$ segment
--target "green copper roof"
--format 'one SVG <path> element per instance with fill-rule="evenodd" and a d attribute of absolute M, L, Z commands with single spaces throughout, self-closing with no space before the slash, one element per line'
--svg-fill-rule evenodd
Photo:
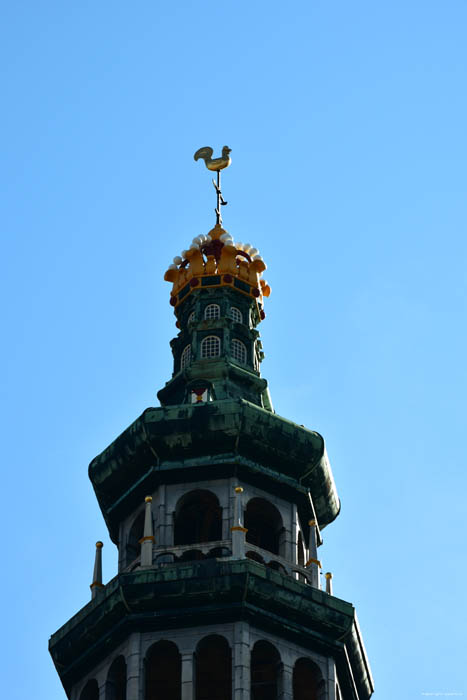
<path fill-rule="evenodd" d="M 271 631 L 304 646 L 332 656 L 336 661 L 340 681 L 347 696 L 367 700 L 373 691 L 373 682 L 353 605 L 249 560 L 213 560 L 193 562 L 120 574 L 111 581 L 97 598 L 88 604 L 50 638 L 49 648 L 65 688 L 70 688 L 76 680 L 93 667 L 134 630 L 147 631 L 180 627 L 195 627 L 200 624 L 247 620 L 259 628 Z"/>
<path fill-rule="evenodd" d="M 317 433 L 306 429 L 242 399 L 211 402 L 197 405 L 187 404 L 148 409 L 90 464 L 89 474 L 112 538 L 116 541 L 119 521 L 153 489 L 160 483 L 181 480 L 199 480 L 217 478 L 234 474 L 243 479 L 259 482 L 264 489 L 281 493 L 305 508 L 311 494 L 319 524 L 322 528 L 337 516 L 340 506 L 323 438 Z M 313 516 L 311 509 L 304 518 Z"/>

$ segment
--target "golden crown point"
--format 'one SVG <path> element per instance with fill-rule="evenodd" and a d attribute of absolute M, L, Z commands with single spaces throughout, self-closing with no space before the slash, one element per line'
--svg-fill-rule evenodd
<path fill-rule="evenodd" d="M 210 288 L 227 286 L 234 287 L 239 292 L 258 301 L 261 320 L 265 317 L 262 307 L 262 299 L 270 295 L 271 289 L 267 282 L 260 277 L 266 269 L 266 265 L 256 249 L 246 244 L 236 244 L 226 231 L 219 223 L 207 235 L 196 238 L 188 249 L 183 251 L 182 255 L 174 258 L 174 263 L 165 271 L 164 279 L 173 283 L 170 303 L 176 308 L 189 294 L 199 286 Z"/>
<path fill-rule="evenodd" d="M 327 572 L 326 574 L 325 572 L 325 578 L 328 579 L 332 579 L 333 577 L 332 573 L 331 572 Z"/>
<path fill-rule="evenodd" d="M 145 502 L 147 503 L 151 503 L 153 499 L 152 498 L 151 496 L 146 496 L 145 498 Z"/>
<path fill-rule="evenodd" d="M 97 549 L 101 549 L 104 546 L 102 541 L 97 541 L 96 543 L 96 547 Z"/>
<path fill-rule="evenodd" d="M 308 524 L 310 525 L 308 526 L 315 526 L 316 524 L 316 520 L 312 519 L 313 520 L 309 520 Z"/>
<path fill-rule="evenodd" d="M 239 493 L 238 494 L 242 493 L 244 489 L 241 487 L 235 487 L 235 493 Z"/>

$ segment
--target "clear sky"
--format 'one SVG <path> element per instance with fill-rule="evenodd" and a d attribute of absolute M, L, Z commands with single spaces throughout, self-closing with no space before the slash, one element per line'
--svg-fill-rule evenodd
<path fill-rule="evenodd" d="M 335 595 L 355 603 L 375 681 L 375 700 L 416 699 L 427 693 L 467 693 L 466 662 L 465 462 L 467 373 L 466 310 L 467 5 L 463 0 L 315 1 L 158 1 L 3 2 L 0 45 L 2 80 L 2 321 L 3 575 L 2 695 L 10 699 L 62 700 L 65 695 L 47 652 L 48 637 L 89 600 L 95 540 L 104 540 L 104 578 L 116 573 L 116 557 L 87 476 L 87 464 L 148 406 L 158 405 L 156 392 L 171 376 L 170 340 L 176 332 L 164 271 L 175 255 L 214 224 L 214 195 L 205 166 L 192 160 L 199 146 L 232 147 L 232 165 L 223 179 L 225 197 L 224 224 L 236 240 L 252 242 L 264 256 L 272 292 L 261 329 L 266 358 L 263 366 L 277 413 L 324 434 L 342 505 L 340 517 L 325 530 L 320 559 L 334 573 Z"/>

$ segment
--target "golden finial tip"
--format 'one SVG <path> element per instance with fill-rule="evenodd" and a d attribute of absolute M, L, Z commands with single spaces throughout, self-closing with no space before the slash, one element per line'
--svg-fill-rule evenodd
<path fill-rule="evenodd" d="M 239 487 L 235 487 L 235 493 L 239 493 L 238 494 L 242 493 L 244 489 L 243 488 L 238 486 Z"/>
<path fill-rule="evenodd" d="M 96 547 L 97 549 L 101 549 L 104 546 L 102 541 L 97 541 L 96 543 Z"/>
<path fill-rule="evenodd" d="M 327 572 L 326 574 L 325 572 L 325 578 L 328 579 L 332 579 L 333 576 L 331 572 Z"/>
<path fill-rule="evenodd" d="M 316 520 L 314 519 L 310 520 L 309 521 L 309 526 L 315 526 L 316 524 Z"/>
<path fill-rule="evenodd" d="M 145 502 L 147 503 L 151 503 L 152 501 L 152 497 L 150 496 L 146 496 L 145 498 Z"/>

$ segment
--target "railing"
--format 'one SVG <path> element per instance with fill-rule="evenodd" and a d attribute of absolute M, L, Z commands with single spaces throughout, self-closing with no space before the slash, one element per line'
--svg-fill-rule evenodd
<path fill-rule="evenodd" d="M 228 539 L 187 545 L 158 545 L 153 547 L 152 567 L 162 567 L 210 558 L 223 559 L 232 559 L 232 541 Z M 246 542 L 245 549 L 245 557 L 292 577 L 296 580 L 312 585 L 312 577 L 309 570 L 278 555 Z M 129 572 L 139 568 L 141 564 L 141 558 L 138 556 L 128 565 L 121 572 Z"/>
<path fill-rule="evenodd" d="M 269 567 L 291 576 L 296 580 L 300 580 L 305 583 L 312 584 L 312 578 L 309 570 L 282 557 L 252 544 L 246 542 L 246 557 L 263 564 Z"/>

